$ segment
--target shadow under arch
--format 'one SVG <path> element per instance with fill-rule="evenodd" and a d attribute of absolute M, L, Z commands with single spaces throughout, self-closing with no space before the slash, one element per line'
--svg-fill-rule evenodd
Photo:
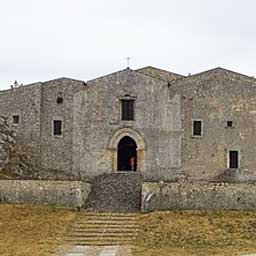
<path fill-rule="evenodd" d="M 136 162 L 137 160 L 136 167 L 137 171 L 144 171 L 144 161 L 145 157 L 146 145 L 145 140 L 143 135 L 134 129 L 125 127 L 126 128 L 121 128 L 115 131 L 112 135 L 108 143 L 108 148 L 111 152 L 112 166 L 112 171 L 115 171 L 114 172 L 118 170 L 118 146 L 120 141 L 125 137 L 129 137 L 135 141 L 137 148 L 137 157 Z"/>

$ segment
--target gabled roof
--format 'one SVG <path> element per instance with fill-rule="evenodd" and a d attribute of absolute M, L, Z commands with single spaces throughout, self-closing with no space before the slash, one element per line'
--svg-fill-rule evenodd
<path fill-rule="evenodd" d="M 249 79 L 254 80 L 254 77 L 253 77 L 236 72 L 231 70 L 220 67 L 217 67 L 215 68 L 201 72 L 191 75 L 187 76 L 188 77 L 184 77 L 185 80 L 191 78 L 199 77 L 205 75 L 209 74 L 214 73 L 220 72 L 224 74 L 230 74 L 238 77 L 242 77 L 246 79 Z"/>
<path fill-rule="evenodd" d="M 89 80 L 87 81 L 88 83 L 93 81 L 95 80 L 107 78 L 107 77 L 117 75 L 120 73 L 127 72 L 134 72 L 132 69 L 128 68 L 120 70 L 110 73 L 109 73 L 105 75 L 100 76 Z"/>
<path fill-rule="evenodd" d="M 79 80 L 65 77 L 61 77 L 61 78 L 52 79 L 44 82 L 37 82 L 33 83 L 20 86 L 21 87 L 14 88 L 15 90 L 23 88 L 27 88 L 31 86 L 36 86 L 47 85 L 47 83 L 50 83 L 56 81 L 65 81 L 65 80 L 69 81 L 73 81 L 82 83 L 86 84 L 86 82 L 82 80 Z M 13 91 L 13 89 L 9 88 L 11 89 L 0 90 L 0 92 Z"/>
<path fill-rule="evenodd" d="M 185 76 L 168 71 L 161 69 L 150 66 L 149 66 L 135 70 L 138 72 L 140 72 L 149 76 L 163 80 L 171 83 L 172 82 L 176 81 L 176 80 L 181 78 L 185 78 Z"/>
<path fill-rule="evenodd" d="M 159 80 L 157 81 L 163 82 L 167 84 L 168 84 L 168 81 L 165 80 L 158 77 L 155 77 L 147 74 L 143 72 L 138 72 L 140 71 L 129 69 L 131 68 L 127 68 L 125 69 L 108 74 L 88 81 L 86 82 L 88 83 L 98 80 L 107 78 L 111 76 L 115 76 L 123 73 L 128 73 L 143 77 L 147 77 L 154 80 Z"/>
<path fill-rule="evenodd" d="M 46 81 L 41 83 L 43 84 L 56 81 L 60 81 L 67 80 L 72 81 L 85 83 L 85 81 L 71 78 L 64 77 L 53 79 Z"/>

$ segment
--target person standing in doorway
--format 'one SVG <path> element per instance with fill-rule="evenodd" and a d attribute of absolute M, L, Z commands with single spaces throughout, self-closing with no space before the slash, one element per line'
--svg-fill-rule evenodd
<path fill-rule="evenodd" d="M 135 171 L 135 156 L 134 156 L 130 158 L 130 161 L 131 171 Z"/>

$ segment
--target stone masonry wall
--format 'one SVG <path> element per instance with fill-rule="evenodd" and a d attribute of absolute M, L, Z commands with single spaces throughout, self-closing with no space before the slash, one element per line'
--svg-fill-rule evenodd
<path fill-rule="evenodd" d="M 127 136 L 134 133 L 138 134 L 138 140 L 145 146 L 140 154 L 142 161 L 141 169 L 144 175 L 154 176 L 154 171 L 160 176 L 168 174 L 169 176 L 173 175 L 172 169 L 180 169 L 181 140 L 180 137 L 181 130 L 180 107 L 180 96 L 174 94 L 170 96 L 168 93 L 168 83 L 132 70 L 127 69 L 92 81 L 88 81 L 86 91 L 76 92 L 74 101 L 73 150 L 74 161 L 73 162 L 73 170 L 88 175 L 94 176 L 117 171 L 114 163 L 117 156 L 117 144 L 113 149 L 110 144 L 110 140 L 115 140 L 115 134 L 119 132 Z M 121 120 L 121 100 L 125 97 L 129 97 L 135 99 L 135 120 L 131 121 L 127 121 Z"/>
<path fill-rule="evenodd" d="M 82 207 L 87 198 L 87 197 L 90 192 L 91 186 L 89 183 L 76 181 L 44 181 L 4 180 L 0 180 L 0 202 L 5 203 L 16 203 L 21 204 L 25 203 L 34 204 L 45 204 L 61 206 L 70 207 Z"/>
<path fill-rule="evenodd" d="M 224 182 L 213 183 L 203 182 L 205 183 L 182 182 L 158 183 L 146 182 L 148 183 L 143 183 L 142 190 L 142 211 L 146 212 L 156 210 L 256 210 L 256 184 L 240 183 L 222 183 Z"/>
<path fill-rule="evenodd" d="M 0 114 L 8 118 L 7 122 L 12 125 L 13 128 L 17 135 L 16 138 L 17 142 L 22 148 L 23 152 L 29 155 L 36 162 L 40 162 L 40 126 L 41 104 L 41 83 L 36 83 L 4 91 L 0 91 Z M 19 115 L 19 123 L 15 124 L 13 122 L 13 115 Z"/>
<path fill-rule="evenodd" d="M 74 117 L 73 108 L 74 94 L 78 91 L 82 90 L 85 85 L 83 81 L 75 80 L 66 78 L 62 78 L 46 82 L 42 85 L 42 98 L 41 121 L 41 138 L 40 142 L 41 146 L 41 163 L 44 168 L 54 169 L 66 172 L 67 174 L 72 171 L 73 157 L 72 151 L 73 137 L 72 138 L 73 131 L 73 115 Z M 62 136 L 53 136 L 53 120 L 62 120 Z M 57 99 L 58 97 L 62 98 L 63 102 L 58 104 Z"/>
<path fill-rule="evenodd" d="M 228 166 L 228 156 L 229 150 L 237 150 L 239 153 L 239 170 L 243 173 L 248 172 L 252 175 L 256 175 L 256 160 L 255 156 L 256 134 L 256 79 L 220 68 L 219 68 L 179 80 L 174 84 L 170 86 L 170 94 L 176 93 L 181 96 L 182 136 L 182 168 L 185 175 L 191 179 L 198 179 L 213 180 L 223 175 Z M 201 137 L 192 137 L 192 120 L 201 120 L 203 125 L 203 133 Z M 227 121 L 233 121 L 233 127 L 227 127 Z"/>
<path fill-rule="evenodd" d="M 140 211 L 141 205 L 141 193 L 143 177 L 138 173 L 131 173 L 120 173 L 104 174 L 97 177 L 93 180 L 93 184 L 91 192 L 86 203 L 85 202 L 85 207 L 92 211 L 107 212 L 135 212 Z"/>
<path fill-rule="evenodd" d="M 86 87 L 83 81 L 65 78 L 57 79 L 43 83 L 38 83 L 20 87 L 5 91 L 0 91 L 0 115 L 8 117 L 7 122 L 13 125 L 17 142 L 22 148 L 22 152 L 44 168 L 58 171 L 62 177 L 71 173 L 75 177 L 100 175 L 106 173 L 116 172 L 117 145 L 110 142 L 121 140 L 121 135 L 128 136 L 132 133 L 143 147 L 138 152 L 141 163 L 141 171 L 147 181 L 163 180 L 170 181 L 175 180 L 180 175 L 188 179 L 217 180 L 224 175 L 227 180 L 249 181 L 256 178 L 255 146 L 256 142 L 256 79 L 220 68 L 204 72 L 193 76 L 186 77 L 150 67 L 137 71 L 128 69 L 89 81 Z M 131 121 L 121 120 L 121 100 L 128 97 L 135 100 L 135 120 Z M 239 154 L 239 167 L 236 173 L 227 171 L 229 150 L 237 150 Z M 203 133 L 201 137 L 192 137 L 192 121 L 200 119 L 203 124 Z M 62 120 L 63 132 L 61 136 L 53 136 L 53 120 Z M 13 123 L 13 115 L 19 115 L 20 121 L 17 125 Z M 234 126 L 230 129 L 226 125 L 226 121 L 233 121 Z M 57 97 L 63 97 L 63 103 L 57 104 Z M 114 136 L 120 132 L 120 137 Z"/>

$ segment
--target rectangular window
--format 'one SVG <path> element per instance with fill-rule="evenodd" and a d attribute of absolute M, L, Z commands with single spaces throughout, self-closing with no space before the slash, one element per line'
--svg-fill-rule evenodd
<path fill-rule="evenodd" d="M 238 151 L 229 151 L 229 168 L 231 168 L 235 169 L 239 168 L 239 155 Z"/>
<path fill-rule="evenodd" d="M 18 124 L 20 120 L 19 115 L 13 115 L 13 124 Z"/>
<path fill-rule="evenodd" d="M 202 121 L 200 120 L 194 120 L 193 123 L 193 136 L 202 136 Z"/>
<path fill-rule="evenodd" d="M 233 126 L 233 121 L 227 121 L 227 124 L 226 124 L 228 128 L 232 128 Z"/>
<path fill-rule="evenodd" d="M 58 136 L 62 135 L 62 121 L 58 120 L 54 120 L 53 123 L 53 135 L 57 135 Z"/>
<path fill-rule="evenodd" d="M 134 120 L 134 100 L 121 100 L 122 104 L 122 120 Z"/>

